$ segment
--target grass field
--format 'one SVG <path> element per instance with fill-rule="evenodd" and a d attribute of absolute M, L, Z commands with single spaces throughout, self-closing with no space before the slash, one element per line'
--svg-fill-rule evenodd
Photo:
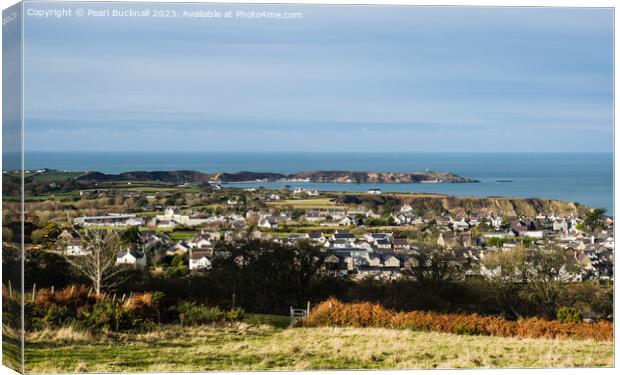
<path fill-rule="evenodd" d="M 310 209 L 326 209 L 330 208 L 345 207 L 338 204 L 330 198 L 317 198 L 315 199 L 295 199 L 267 202 L 267 205 L 282 207 L 285 206 L 292 206 L 293 208 Z"/>
<path fill-rule="evenodd" d="M 34 180 L 55 181 L 65 181 L 71 179 L 73 179 L 85 174 L 85 172 L 77 171 L 71 171 L 67 172 L 56 170 L 52 170 L 42 173 L 25 173 L 23 178 L 30 178 Z"/>
<path fill-rule="evenodd" d="M 191 327 L 169 326 L 156 329 L 152 332 L 103 336 L 95 336 L 70 329 L 42 332 L 30 335 L 26 348 L 26 372 L 70 372 L 79 371 L 104 372 L 244 370 L 362 369 L 510 367 L 550 367 L 613 366 L 613 343 L 588 341 L 525 339 L 473 336 L 461 336 L 449 334 L 375 328 L 281 328 L 287 324 L 287 317 L 276 317 L 261 315 L 250 315 L 247 320 L 254 324 L 239 323 L 224 327 Z"/>

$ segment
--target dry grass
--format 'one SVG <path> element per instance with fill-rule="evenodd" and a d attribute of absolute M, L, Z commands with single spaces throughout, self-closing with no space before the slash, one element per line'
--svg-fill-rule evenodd
<path fill-rule="evenodd" d="M 55 342 L 61 344 L 73 344 L 77 343 L 88 344 L 94 342 L 95 340 L 94 336 L 89 331 L 76 329 L 71 326 L 67 326 L 56 329 L 52 328 L 46 328 L 40 331 L 35 332 L 29 335 L 29 339 L 34 342 L 41 341 Z"/>
<path fill-rule="evenodd" d="M 548 367 L 613 366 L 613 343 L 592 341 L 529 339 L 456 335 L 432 332 L 419 332 L 401 329 L 371 328 L 291 328 L 282 330 L 267 326 L 252 326 L 241 322 L 221 327 L 195 327 L 163 326 L 149 333 L 119 335 L 114 337 L 94 338 L 90 345 L 83 343 L 63 343 L 47 339 L 50 335 L 31 336 L 28 341 L 26 355 L 26 371 L 31 372 L 63 372 L 86 371 L 98 372 L 139 371 L 272 370 L 345 369 L 380 369 L 503 367 Z"/>
<path fill-rule="evenodd" d="M 294 208 L 311 209 L 325 209 L 341 207 L 345 207 L 346 206 L 340 205 L 331 198 L 316 198 L 312 199 L 293 199 L 278 201 L 267 202 L 267 205 L 281 207 L 286 206 L 290 206 Z"/>

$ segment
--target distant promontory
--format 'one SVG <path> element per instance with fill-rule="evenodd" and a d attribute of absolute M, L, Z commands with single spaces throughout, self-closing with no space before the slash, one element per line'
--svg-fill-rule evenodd
<path fill-rule="evenodd" d="M 229 183 L 241 182 L 272 181 L 310 182 L 323 183 L 474 183 L 479 181 L 474 179 L 460 176 L 453 173 L 429 171 L 421 172 L 370 172 L 348 171 L 312 171 L 289 174 L 266 172 L 254 172 L 244 171 L 233 173 L 220 172 L 216 173 L 207 173 L 185 170 L 177 171 L 135 171 L 116 174 L 106 174 L 98 172 L 89 172 L 77 178 L 80 180 L 115 181 L 157 181 L 177 183 L 196 182 L 206 182 Z"/>

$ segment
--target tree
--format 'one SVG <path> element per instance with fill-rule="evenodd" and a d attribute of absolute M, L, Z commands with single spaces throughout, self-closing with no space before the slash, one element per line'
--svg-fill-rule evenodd
<path fill-rule="evenodd" d="M 580 269 L 571 252 L 558 248 L 530 249 L 520 246 L 508 252 L 499 252 L 486 256 L 482 265 L 487 269 L 486 276 L 494 284 L 498 301 L 505 310 L 506 315 L 513 317 L 519 317 L 523 315 L 534 315 L 532 309 L 538 309 L 546 316 L 551 319 L 555 318 L 557 309 L 565 298 L 566 291 L 565 284 L 573 280 L 575 275 Z"/>
<path fill-rule="evenodd" d="M 429 249 L 413 256 L 414 260 L 404 271 L 405 275 L 413 276 L 422 287 L 434 292 L 438 292 L 444 289 L 450 283 L 458 278 L 459 274 L 459 270 L 455 263 L 456 258 L 452 252 L 439 249 Z"/>
<path fill-rule="evenodd" d="M 305 213 L 306 212 L 302 209 L 296 208 L 291 211 L 291 217 L 293 220 L 297 220 L 302 217 Z"/>
<path fill-rule="evenodd" d="M 583 223 L 586 228 L 591 231 L 594 231 L 598 229 L 602 229 L 604 227 L 603 223 L 604 219 L 604 215 L 607 211 L 605 209 L 597 208 L 588 213 L 584 219 Z"/>
<path fill-rule="evenodd" d="M 130 245 L 135 245 L 140 243 L 141 241 L 141 236 L 140 231 L 138 226 L 132 226 L 123 232 L 123 233 L 120 237 L 123 243 Z"/>
<path fill-rule="evenodd" d="M 218 243 L 214 250 L 216 255 L 213 261 L 212 268 L 209 272 L 210 284 L 219 287 L 221 296 L 236 296 L 236 301 L 239 305 L 257 312 L 286 312 L 289 306 L 303 304 L 313 296 L 309 291 L 313 283 L 320 275 L 323 263 L 324 255 L 323 250 L 307 241 L 303 241 L 291 246 L 263 240 L 245 239 L 232 243 Z"/>
<path fill-rule="evenodd" d="M 528 262 L 530 266 L 528 274 L 528 297 L 536 303 L 544 308 L 543 312 L 548 318 L 553 319 L 556 315 L 556 311 L 566 290 L 563 286 L 567 283 L 572 281 L 576 273 L 580 271 L 580 268 L 571 252 L 560 248 L 549 248 L 551 249 L 528 250 Z"/>
<path fill-rule="evenodd" d="M 117 253 L 126 248 L 117 232 L 103 229 L 99 229 L 85 228 L 80 235 L 80 244 L 83 254 L 81 255 L 71 256 L 66 254 L 66 243 L 61 243 L 61 251 L 68 263 L 80 273 L 89 279 L 94 290 L 98 295 L 103 290 L 116 287 L 126 281 L 130 276 L 129 271 L 132 267 L 129 265 L 116 265 Z"/>
<path fill-rule="evenodd" d="M 527 273 L 522 271 L 527 269 L 527 252 L 525 248 L 521 247 L 517 247 L 510 251 L 499 251 L 486 255 L 482 263 L 482 268 L 486 270 L 486 276 L 493 287 L 494 295 L 497 302 L 506 317 L 511 318 L 520 318 L 524 310 L 523 301 L 520 296 L 520 292 L 523 288 L 523 283 L 527 282 Z"/>

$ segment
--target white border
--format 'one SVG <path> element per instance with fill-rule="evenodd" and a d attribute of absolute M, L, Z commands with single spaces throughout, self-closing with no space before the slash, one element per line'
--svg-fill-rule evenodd
<path fill-rule="evenodd" d="M 461 6 L 544 7 L 605 7 L 614 8 L 615 14 L 616 1 L 610 0 L 516 0 L 506 0 L 502 1 L 492 0 L 446 0 L 442 1 L 432 0 L 425 0 L 421 1 L 407 0 L 370 1 L 366 0 L 279 0 L 233 0 L 220 0 L 218 1 L 207 1 L 203 3 L 227 3 L 232 4 L 253 3 L 276 4 L 304 4 L 379 5 L 398 5 Z M 386 370 L 376 371 L 372 373 L 389 374 L 408 374 L 458 372 L 476 375 L 497 373 L 506 374 L 584 374 L 594 372 L 598 374 L 609 374 L 616 373 L 616 369 L 495 369 L 491 370 L 481 369 L 469 369 L 467 370 Z M 616 197 L 616 187 L 620 181 L 618 173 L 618 155 L 615 151 L 615 145 L 620 137 L 615 130 L 615 109 L 618 108 L 619 101 L 616 95 L 618 84 L 614 63 L 614 212 L 620 214 L 620 205 Z M 614 62 L 618 62 L 618 52 L 617 23 L 614 15 Z M 200 2 L 201 1 L 158 0 L 135 0 L 135 2 L 182 3 Z M 328 375 L 340 374 L 353 371 L 308 371 L 304 373 Z M 18 2 L 14 0 L 0 0 L 0 7 L 4 9 Z M 16 373 L 4 367 L 0 367 L 0 375 Z M 615 329 L 615 345 L 617 344 L 620 331 L 617 323 Z M 615 365 L 619 363 L 619 351 L 615 349 Z M 614 236 L 618 239 L 620 231 L 616 224 Z M 278 374 L 294 375 L 300 372 L 278 372 Z M 66 0 L 64 1 L 48 1 L 51 2 L 84 2 L 76 0 Z M 615 298 L 618 294 L 618 288 L 614 289 Z M 0 92 L 0 113 L 2 95 Z M 229 372 L 225 374 L 236 374 L 239 372 Z M 0 48 L 0 62 L 1 60 L 2 52 Z M 110 1 L 114 2 L 125 2 L 123 1 Z M 21 105 L 25 108 L 25 102 Z M 26 0 L 25 2 L 35 2 Z M 615 312 L 616 303 L 614 303 Z"/>

